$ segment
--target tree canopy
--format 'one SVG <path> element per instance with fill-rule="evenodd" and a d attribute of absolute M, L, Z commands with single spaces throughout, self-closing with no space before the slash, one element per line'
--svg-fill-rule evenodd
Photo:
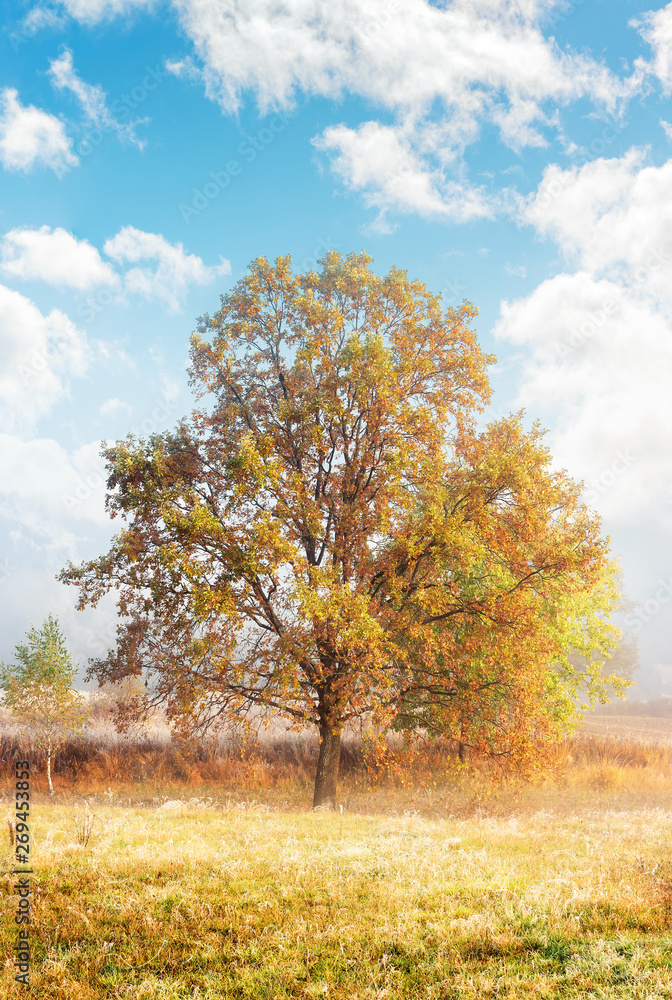
<path fill-rule="evenodd" d="M 243 717 L 253 705 L 277 711 L 296 727 L 315 723 L 321 736 L 313 805 L 335 802 L 341 733 L 348 720 L 368 714 L 377 725 L 423 725 L 523 765 L 539 759 L 572 718 L 572 697 L 583 685 L 590 698 L 605 697 L 600 669 L 619 636 L 608 617 L 617 604 L 616 567 L 596 515 L 581 502 L 581 486 L 553 468 L 538 425 L 525 433 L 519 413 L 476 431 L 476 418 L 491 397 L 486 368 L 496 360 L 481 351 L 472 327 L 475 307 L 443 308 L 440 298 L 398 268 L 376 277 L 368 255 L 328 252 L 319 271 L 293 276 L 290 257 L 256 259 L 213 316 L 203 316 L 191 341 L 190 379 L 200 406 L 173 430 L 140 441 L 131 437 L 102 449 L 109 470 L 107 509 L 127 522 L 105 556 L 61 571 L 61 580 L 80 587 L 79 608 L 92 605 L 116 587 L 120 617 L 117 648 L 89 668 L 101 683 L 134 673 L 148 677 L 147 706 L 162 703 L 178 729 L 206 728 L 214 719 Z M 569 657 L 586 653 L 578 668 Z"/>

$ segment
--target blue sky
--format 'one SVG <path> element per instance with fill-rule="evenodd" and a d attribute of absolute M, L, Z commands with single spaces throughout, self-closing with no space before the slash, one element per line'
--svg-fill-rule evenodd
<path fill-rule="evenodd" d="M 193 406 L 185 372 L 189 333 L 256 257 L 291 253 L 296 271 L 308 270 L 327 249 L 370 252 L 380 274 L 397 265 L 455 306 L 465 297 L 480 309 L 476 325 L 483 348 L 496 354 L 491 418 L 525 406 L 528 424 L 539 417 L 558 465 L 583 482 L 622 563 L 624 592 L 635 605 L 625 624 L 639 637 L 642 667 L 634 697 L 672 691 L 672 172 L 672 6 L 621 0 L 480 0 L 428 3 L 424 0 L 349 0 L 331 5 L 311 0 L 227 0 L 55 0 L 49 3 L 0 3 L 0 491 L 0 658 L 7 660 L 31 623 L 39 624 L 50 610 L 60 617 L 78 662 L 103 652 L 114 637 L 114 606 L 75 613 L 74 592 L 54 580 L 62 565 L 101 553 L 116 526 L 105 516 L 100 441 L 170 427 Z"/>

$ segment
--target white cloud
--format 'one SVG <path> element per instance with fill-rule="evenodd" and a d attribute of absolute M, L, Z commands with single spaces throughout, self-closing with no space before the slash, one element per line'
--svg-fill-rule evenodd
<path fill-rule="evenodd" d="M 73 288 L 83 291 L 99 285 L 119 286 L 121 282 L 112 267 L 101 259 L 98 250 L 85 240 L 79 240 L 72 234 L 61 228 L 52 229 L 46 224 L 38 229 L 18 228 L 8 231 L 0 242 L 0 265 L 7 274 L 26 280 L 41 280 L 53 285 Z"/>
<path fill-rule="evenodd" d="M 521 386 L 517 403 L 548 415 L 544 422 L 553 426 L 552 453 L 573 475 L 586 479 L 591 503 L 616 524 L 657 523 L 672 533 L 672 513 L 663 496 L 665 485 L 672 482 L 672 395 L 669 390 L 672 355 L 672 159 L 658 168 L 645 165 L 646 151 L 633 149 L 620 158 L 600 160 L 567 170 L 549 165 L 536 192 L 520 205 L 520 218 L 557 243 L 575 273 L 562 273 L 544 282 L 527 297 L 503 303 L 494 335 L 520 348 Z"/>
<path fill-rule="evenodd" d="M 132 408 L 128 403 L 124 402 L 118 398 L 114 397 L 107 400 L 102 404 L 99 411 L 102 416 L 114 416 L 118 414 L 125 414 L 130 415 L 132 412 Z"/>
<path fill-rule="evenodd" d="M 672 369 L 672 327 L 665 315 L 618 284 L 582 272 L 561 274 L 542 283 L 530 296 L 502 305 L 494 336 L 523 348 L 519 361 L 522 366 L 517 404 L 527 407 L 555 428 L 551 436 L 554 462 L 585 482 L 591 504 L 613 523 L 635 525 L 655 521 L 672 524 L 661 502 L 660 483 L 672 481 L 672 396 L 669 391 L 669 374 Z"/>
<path fill-rule="evenodd" d="M 340 125 L 327 128 L 321 136 L 313 141 L 315 148 L 333 154 L 332 168 L 349 188 L 363 192 L 367 205 L 381 209 L 381 220 L 386 210 L 394 208 L 428 217 L 436 216 L 459 222 L 492 216 L 493 212 L 486 195 L 477 189 L 451 180 L 445 180 L 440 169 L 431 167 L 414 149 L 411 138 L 400 128 L 381 125 L 372 121 L 353 129 Z"/>
<path fill-rule="evenodd" d="M 500 130 L 503 141 L 511 148 L 517 151 L 525 147 L 544 147 L 548 146 L 548 141 L 534 125 L 537 120 L 541 124 L 547 124 L 547 120 L 542 114 L 536 101 L 532 99 L 521 99 L 512 103 L 511 107 L 505 108 L 500 107 L 494 109 L 492 115 L 493 120 Z"/>
<path fill-rule="evenodd" d="M 661 82 L 665 95 L 669 96 L 672 92 L 672 2 L 658 10 L 646 12 L 640 19 L 631 21 L 631 25 L 638 28 L 643 39 L 652 47 L 654 56 L 651 70 Z"/>
<path fill-rule="evenodd" d="M 104 507 L 106 476 L 104 462 L 100 455 L 100 441 L 91 442 L 70 453 L 53 439 L 41 438 L 26 441 L 12 434 L 0 434 L 0 463 L 5 501 L 2 513 L 15 524 L 39 537 L 48 538 L 52 545 L 67 547 L 73 540 L 71 520 L 87 520 L 107 526 L 111 521 Z"/>
<path fill-rule="evenodd" d="M 39 163 L 51 169 L 60 176 L 69 168 L 77 165 L 79 161 L 72 152 L 70 139 L 66 134 L 64 125 L 58 118 L 31 105 L 22 106 L 15 88 L 5 88 L 0 93 L 0 161 L 6 170 L 27 171 Z"/>
<path fill-rule="evenodd" d="M 113 526 L 104 506 L 107 476 L 99 453 L 100 445 L 97 440 L 70 452 L 52 438 L 39 438 L 27 441 L 22 436 L 0 433 L 0 481 L 2 485 L 2 502 L 0 506 L 0 582 L 5 620 L 0 655 L 4 659 L 12 655 L 14 644 L 21 641 L 29 623 L 40 624 L 48 609 L 57 614 L 72 639 L 68 644 L 75 659 L 85 666 L 87 658 L 114 644 L 115 601 L 103 601 L 108 611 L 79 613 L 75 611 L 76 593 L 54 579 L 69 559 L 77 562 L 109 547 Z M 98 644 L 103 635 L 106 645 L 101 649 Z"/>
<path fill-rule="evenodd" d="M 551 237 L 561 248 L 568 262 L 588 271 L 627 283 L 640 295 L 648 295 L 672 305 L 672 158 L 659 167 L 645 166 L 646 150 L 632 148 L 622 158 L 598 159 L 581 167 L 563 170 L 555 164 L 547 167 L 537 190 L 521 207 L 520 218 L 533 225 L 540 234 Z"/>
<path fill-rule="evenodd" d="M 158 299 L 166 303 L 171 310 L 177 310 L 192 285 L 206 284 L 218 277 L 230 273 L 230 262 L 221 258 L 219 265 L 207 266 L 199 256 L 186 253 L 181 243 L 172 244 L 159 234 L 144 232 L 131 226 L 124 227 L 104 244 L 104 252 L 118 264 L 119 270 L 103 260 L 97 248 L 86 240 L 78 238 L 61 228 L 52 229 L 45 225 L 38 229 L 20 228 L 10 230 L 0 241 L 0 266 L 8 276 L 24 280 L 40 280 L 52 285 L 85 291 L 103 286 L 110 290 L 108 301 L 120 301 L 123 296 L 136 294 L 148 299 Z M 144 261 L 156 261 L 154 266 L 126 266 Z"/>
<path fill-rule="evenodd" d="M 79 102 L 89 123 L 102 130 L 116 132 L 121 140 L 131 143 L 141 149 L 147 144 L 139 139 L 134 132 L 137 125 L 146 123 L 148 119 L 133 119 L 125 123 L 118 120 L 107 105 L 107 96 L 100 86 L 91 85 L 80 79 L 74 69 L 72 54 L 67 48 L 58 59 L 51 61 L 49 72 L 54 85 L 57 89 L 70 91 Z"/>
<path fill-rule="evenodd" d="M 243 90 L 253 90 L 262 106 L 289 105 L 298 92 L 334 98 L 347 91 L 372 99 L 388 108 L 426 110 L 436 98 L 471 115 L 491 106 L 505 107 L 550 98 L 564 100 L 586 95 L 611 105 L 628 88 L 587 56 L 560 53 L 537 26 L 545 5 L 535 3 L 513 4 L 508 0 L 476 0 L 439 7 L 422 0 L 346 0 L 339 4 L 319 4 L 305 0 L 292 0 L 280 6 L 272 0 L 259 0 L 254 4 L 235 2 L 224 6 L 217 0 L 181 0 L 176 6 L 204 64 L 208 89 L 230 110 L 238 109 Z"/>
<path fill-rule="evenodd" d="M 10 430 L 18 426 L 28 430 L 38 418 L 46 414 L 67 392 L 69 377 L 84 375 L 88 364 L 88 349 L 85 336 L 62 311 L 55 309 L 45 316 L 31 301 L 16 291 L 0 285 L 0 351 L 3 361 L 0 371 L 0 427 Z"/>
<path fill-rule="evenodd" d="M 200 257 L 185 253 L 182 243 L 171 244 L 160 234 L 144 232 L 131 226 L 126 226 L 104 244 L 104 252 L 117 262 L 157 261 L 155 267 L 133 267 L 126 270 L 124 279 L 126 291 L 139 294 L 148 299 L 157 298 L 167 303 L 170 309 L 176 310 L 192 284 L 207 284 L 217 276 L 229 274 L 231 269 L 229 261 L 222 259 L 220 265 L 206 266 Z"/>
<path fill-rule="evenodd" d="M 195 63 L 190 55 L 178 60 L 166 59 L 164 62 L 165 70 L 169 73 L 181 79 L 199 83 L 202 81 L 202 71 Z"/>

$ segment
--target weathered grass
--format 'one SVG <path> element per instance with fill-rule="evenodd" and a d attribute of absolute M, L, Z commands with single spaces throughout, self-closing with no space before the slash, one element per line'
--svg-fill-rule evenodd
<path fill-rule="evenodd" d="M 38 788 L 33 813 L 32 995 L 41 998 L 261 998 L 483 998 L 672 998 L 672 747 L 646 747 L 635 740 L 570 740 L 559 749 L 555 772 L 530 785 L 510 781 L 501 786 L 492 769 L 476 761 L 461 770 L 450 747 L 425 764 L 408 784 L 367 769 L 364 749 L 349 748 L 341 790 L 343 812 L 312 812 L 312 749 L 297 745 L 235 757 L 183 762 L 189 773 L 182 781 L 164 758 L 165 781 L 150 772 L 136 783 L 125 776 L 113 753 L 92 771 L 61 772 L 54 802 Z M 9 957 L 14 940 L 11 856 L 6 832 L 1 860 L 6 902 L 0 937 L 4 955 Z M 22 996 L 8 963 L 0 974 L 0 996 Z M 94 813 L 89 844 L 79 843 L 83 809 Z"/>

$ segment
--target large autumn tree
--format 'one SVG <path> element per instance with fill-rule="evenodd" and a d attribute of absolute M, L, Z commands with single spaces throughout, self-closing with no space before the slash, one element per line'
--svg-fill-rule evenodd
<path fill-rule="evenodd" d="M 316 272 L 293 276 L 290 257 L 255 260 L 212 317 L 206 314 L 192 339 L 190 379 L 201 405 L 173 431 L 106 446 L 109 512 L 128 522 L 105 556 L 61 573 L 62 580 L 79 586 L 82 609 L 116 587 L 120 617 L 117 648 L 88 668 L 100 683 L 136 673 L 149 681 L 145 709 L 161 702 L 178 730 L 193 731 L 218 719 L 242 719 L 255 706 L 281 713 L 295 728 L 314 723 L 321 735 L 313 804 L 336 803 L 341 733 L 348 720 L 367 714 L 376 725 L 429 723 L 451 737 L 470 723 L 470 743 L 523 763 L 539 757 L 567 717 L 572 693 L 579 684 L 599 695 L 599 668 L 617 635 L 607 619 L 614 604 L 614 572 L 597 518 L 580 501 L 581 488 L 553 469 L 538 427 L 525 434 L 520 415 L 499 421 L 478 435 L 474 419 L 491 396 L 486 371 L 495 358 L 482 353 L 470 324 L 476 310 L 466 303 L 455 311 L 398 268 L 376 277 L 370 256 L 329 252 Z M 592 661 L 583 671 L 573 667 L 567 655 L 590 648 Z"/>

